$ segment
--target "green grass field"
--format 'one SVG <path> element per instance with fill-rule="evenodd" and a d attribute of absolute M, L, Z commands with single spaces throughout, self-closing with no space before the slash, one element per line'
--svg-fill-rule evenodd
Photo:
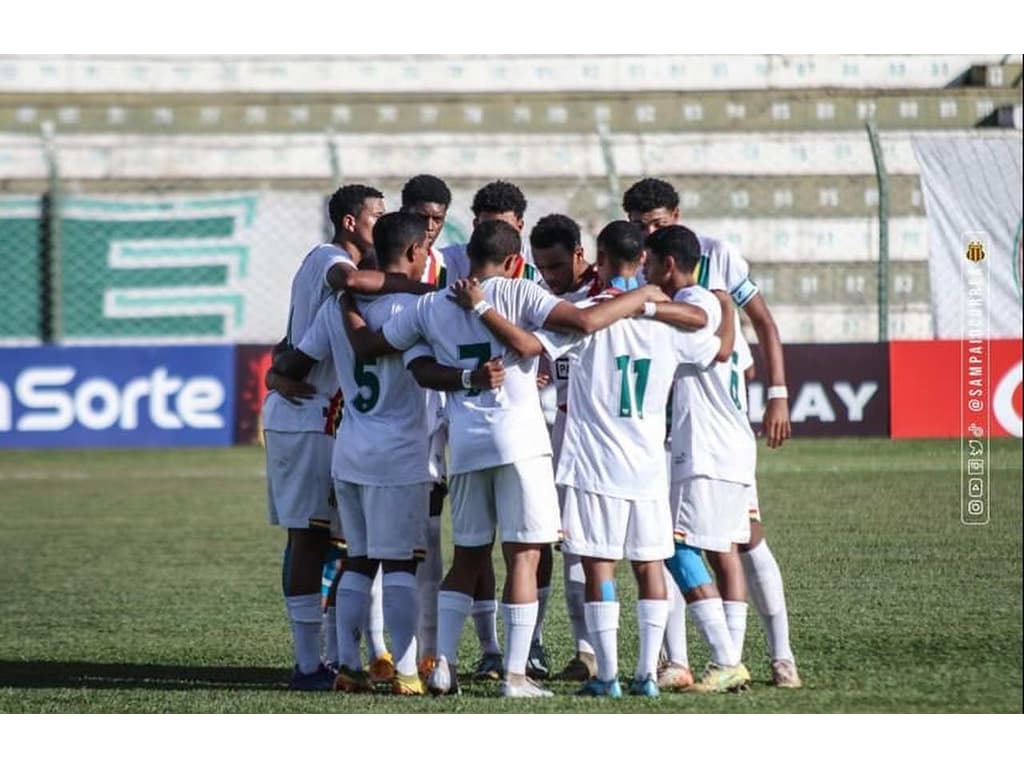
<path fill-rule="evenodd" d="M 799 691 L 776 690 L 765 684 L 769 676 L 761 628 L 752 610 L 744 655 L 756 681 L 749 694 L 706 697 L 665 694 L 659 699 L 609 702 L 572 697 L 572 684 L 552 684 L 559 696 L 542 702 L 503 702 L 492 684 L 467 684 L 462 698 L 434 700 L 287 691 L 291 643 L 279 590 L 282 534 L 266 525 L 262 450 L 254 448 L 212 450 L 0 452 L 0 712 L 851 712 L 1022 711 L 1022 451 L 1019 439 L 993 442 L 991 524 L 967 529 L 959 523 L 958 443 L 805 439 L 760 454 L 759 483 L 767 533 L 785 576 L 794 648 L 807 687 Z M 569 654 L 558 562 L 545 639 L 553 665 L 560 667 Z M 635 624 L 631 581 L 624 570 L 620 668 L 629 673 L 635 661 Z M 461 651 L 464 668 L 476 659 L 475 638 L 468 623 Z M 691 661 L 702 667 L 707 654 L 690 629 Z"/>

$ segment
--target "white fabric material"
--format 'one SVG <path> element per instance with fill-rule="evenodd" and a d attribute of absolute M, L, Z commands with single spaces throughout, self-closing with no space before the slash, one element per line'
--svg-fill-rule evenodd
<path fill-rule="evenodd" d="M 652 678 L 657 680 L 657 661 L 665 632 L 668 613 L 668 602 L 664 600 L 641 599 L 636 602 L 636 609 L 638 625 L 639 651 L 635 673 L 635 677 L 639 679 Z"/>
<path fill-rule="evenodd" d="M 385 560 L 413 560 L 424 556 L 427 544 L 426 532 L 431 484 L 427 482 L 392 486 L 360 485 L 335 479 L 335 491 L 349 556 Z"/>
<path fill-rule="evenodd" d="M 669 661 L 678 665 L 689 667 L 688 648 L 688 642 L 686 634 L 686 603 L 674 578 L 666 567 L 665 574 L 666 587 L 668 595 L 668 612 L 666 623 L 664 645 Z"/>
<path fill-rule="evenodd" d="M 413 345 L 404 355 L 389 355 L 370 361 L 358 361 L 349 342 L 338 304 L 333 300 L 324 303 L 298 345 L 300 351 L 317 361 L 331 361 L 344 396 L 344 413 L 336 439 L 338 448 L 333 455 L 332 474 L 338 479 L 363 485 L 392 485 L 396 482 L 395 467 L 401 467 L 401 481 L 406 484 L 430 481 L 427 399 L 406 366 L 408 362 L 419 357 L 434 355 L 426 344 Z M 417 297 L 409 294 L 389 294 L 369 300 L 358 299 L 358 306 L 369 328 L 377 332 L 389 318 L 409 311 L 416 303 Z"/>
<path fill-rule="evenodd" d="M 471 614 L 480 647 L 481 653 L 486 654 L 501 654 L 501 648 L 498 641 L 497 624 L 497 602 L 493 599 L 488 600 L 475 600 L 472 605 Z"/>
<path fill-rule="evenodd" d="M 692 477 L 688 479 L 671 483 L 670 502 L 674 517 L 674 534 L 684 539 L 688 545 L 704 550 L 729 552 L 733 544 L 748 543 L 750 538 L 750 520 L 746 502 L 749 495 L 749 486 L 705 477 Z"/>
<path fill-rule="evenodd" d="M 914 138 L 912 145 L 918 163 L 927 219 L 932 313 L 936 338 L 960 338 L 964 335 L 963 298 L 967 290 L 964 272 L 968 241 L 975 239 L 982 241 L 986 254 L 984 264 L 989 276 L 988 319 L 991 338 L 1021 338 L 1022 316 L 1021 270 L 1022 248 L 1022 146 L 1020 132 L 1009 136 L 986 136 L 982 138 Z"/>
<path fill-rule="evenodd" d="M 344 263 L 356 268 L 347 252 L 333 244 L 320 244 L 307 254 L 292 280 L 288 327 L 286 337 L 289 344 L 295 346 L 303 337 L 323 303 L 333 295 L 327 281 L 327 273 L 335 264 Z M 263 405 L 262 418 L 264 429 L 279 431 L 303 431 L 324 432 L 325 416 L 331 398 L 338 389 L 337 377 L 331 363 L 320 363 L 311 370 L 305 380 L 316 387 L 317 393 L 313 398 L 302 400 L 297 404 L 292 403 L 273 390 L 268 393 Z"/>
<path fill-rule="evenodd" d="M 338 650 L 336 616 L 336 607 L 331 607 L 323 614 L 321 628 L 321 632 L 323 639 L 323 644 L 322 655 L 325 663 L 329 666 L 336 666 L 338 659 Z"/>
<path fill-rule="evenodd" d="M 366 615 L 366 619 L 364 628 L 367 641 L 367 651 L 368 657 L 371 662 L 387 653 L 387 648 L 384 635 L 383 590 L 382 577 L 382 570 L 379 566 L 370 587 L 370 605 Z"/>
<path fill-rule="evenodd" d="M 289 596 L 285 597 L 293 638 L 293 647 L 295 662 L 302 674 L 310 674 L 318 669 L 320 662 L 320 634 L 321 620 L 320 597 L 318 592 L 304 595 Z"/>
<path fill-rule="evenodd" d="M 532 603 L 514 604 L 502 603 L 502 614 L 505 631 L 505 665 L 506 675 L 518 674 L 525 675 L 528 656 L 537 618 L 538 606 L 537 601 Z"/>
<path fill-rule="evenodd" d="M 663 464 L 665 407 L 678 365 L 690 364 L 705 369 L 719 352 L 720 340 L 709 330 L 689 332 L 649 319 L 623 319 L 592 335 L 581 336 L 540 331 L 534 332 L 553 361 L 568 354 L 571 362 L 568 402 L 568 418 L 556 475 L 556 483 L 623 499 L 647 500 L 661 498 L 667 482 Z"/>
<path fill-rule="evenodd" d="M 447 284 L 452 285 L 455 281 L 468 277 L 470 272 L 470 265 L 467 252 L 467 243 L 460 243 L 446 246 L 440 250 L 445 263 L 447 272 Z M 532 252 L 528 238 L 523 237 L 521 244 L 521 254 L 525 262 L 535 268 Z M 540 282 L 538 270 L 534 278 L 534 282 Z"/>
<path fill-rule="evenodd" d="M 585 602 L 585 616 L 588 633 L 594 646 L 597 665 L 597 677 L 603 681 L 610 681 L 618 676 L 617 636 L 620 605 L 617 601 Z"/>
<path fill-rule="evenodd" d="M 745 641 L 748 611 L 746 602 L 731 601 L 723 600 L 723 608 L 727 624 L 734 646 L 742 657 Z"/>
<path fill-rule="evenodd" d="M 549 543 L 559 540 L 559 510 L 549 456 L 538 456 L 511 464 L 454 475 L 450 483 L 453 544 L 463 547 L 483 546 L 494 540 L 496 527 L 500 542 Z"/>
<path fill-rule="evenodd" d="M 347 570 L 342 573 L 338 586 L 336 611 L 339 653 L 339 663 L 355 671 L 362 668 L 360 653 L 360 641 L 370 608 L 370 590 L 374 580 L 362 574 Z"/>
<path fill-rule="evenodd" d="M 555 387 L 557 411 L 551 437 L 556 466 L 560 452 L 560 448 L 565 426 L 565 418 L 568 401 L 568 394 L 569 376 L 571 365 L 571 358 L 567 355 L 552 361 L 552 380 Z M 599 294 L 599 280 L 596 273 L 592 278 L 586 281 L 575 291 L 570 291 L 560 295 L 559 298 L 578 304 Z"/>
<path fill-rule="evenodd" d="M 721 598 L 710 598 L 694 602 L 689 604 L 690 616 L 700 635 L 709 646 L 711 659 L 715 663 L 721 666 L 732 666 L 739 663 L 740 659 L 739 653 L 734 648 L 727 624 Z"/>
<path fill-rule="evenodd" d="M 443 577 L 443 568 L 441 546 L 441 516 L 428 517 L 427 526 L 427 556 L 417 569 L 416 576 L 419 587 L 419 600 L 420 610 L 417 633 L 418 639 L 418 651 L 422 658 L 428 656 L 436 656 L 437 610 L 437 597 L 440 583 Z"/>
<path fill-rule="evenodd" d="M 562 512 L 563 552 L 578 556 L 617 560 L 624 558 L 633 561 L 651 561 L 662 560 L 672 556 L 674 549 L 671 514 L 666 498 L 631 500 L 602 495 L 567 486 L 558 486 Z"/>
<path fill-rule="evenodd" d="M 566 608 L 571 630 L 577 652 L 594 654 L 594 650 L 587 631 L 584 606 L 585 602 L 585 577 L 581 561 L 579 557 L 563 551 L 563 571 Z"/>
<path fill-rule="evenodd" d="M 417 655 L 416 626 L 419 609 L 417 584 L 415 575 L 407 572 L 391 572 L 383 574 L 383 606 L 385 627 L 391 639 L 395 666 L 399 673 L 405 675 L 415 674 L 417 670 Z"/>
<path fill-rule="evenodd" d="M 719 363 L 710 368 L 690 365 L 681 367 L 674 387 L 671 430 L 672 478 L 673 482 L 699 475 L 749 485 L 754 483 L 756 463 L 756 441 L 747 417 L 737 404 L 735 392 L 744 388 L 742 373 L 734 386 L 728 365 Z M 716 331 L 721 323 L 721 305 L 711 293 L 697 286 L 691 286 L 678 291 L 673 300 L 694 304 L 704 309 L 709 319 L 707 330 Z"/>
<path fill-rule="evenodd" d="M 538 607 L 537 612 L 536 623 L 532 638 L 532 643 L 543 644 L 543 631 L 546 612 L 551 590 L 550 586 L 546 587 L 538 587 L 537 592 L 538 597 L 537 602 Z"/>
<path fill-rule="evenodd" d="M 460 592 L 443 590 L 438 593 L 438 625 L 437 644 L 438 656 L 444 656 L 453 668 L 457 666 L 457 659 L 459 642 L 466 617 L 469 613 L 473 602 L 472 597 Z"/>
<path fill-rule="evenodd" d="M 517 360 L 506 356 L 507 350 L 486 328 L 480 319 L 450 301 L 445 291 L 421 296 L 414 307 L 393 317 L 382 329 L 385 337 L 394 348 L 406 350 L 423 340 L 429 344 L 440 365 L 464 369 L 474 369 L 491 358 L 505 356 L 505 382 L 499 389 L 486 391 L 464 390 L 448 393 L 446 405 L 449 425 L 450 473 L 457 474 L 551 454 L 550 442 L 536 387 L 537 359 Z M 559 300 L 529 281 L 492 277 L 481 282 L 485 298 L 508 320 L 528 330 L 540 329 Z"/>
<path fill-rule="evenodd" d="M 790 646 L 788 616 L 781 573 L 777 562 L 766 541 L 762 541 L 758 546 L 741 555 L 751 600 L 764 626 L 770 655 L 773 660 L 785 659 L 794 660 L 794 655 Z"/>
<path fill-rule="evenodd" d="M 321 433 L 264 431 L 264 439 L 266 451 L 268 516 L 270 524 L 286 528 L 306 529 L 312 519 L 330 522 L 333 530 L 338 518 L 338 510 L 329 503 L 331 486 L 330 471 L 331 457 L 335 442 L 331 436 Z"/>

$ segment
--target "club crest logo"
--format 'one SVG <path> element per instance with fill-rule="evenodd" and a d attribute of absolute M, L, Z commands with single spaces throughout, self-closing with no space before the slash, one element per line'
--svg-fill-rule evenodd
<path fill-rule="evenodd" d="M 976 263 L 982 261 L 985 257 L 985 252 L 984 247 L 981 241 L 974 240 L 969 242 L 967 248 L 965 256 L 970 261 Z"/>

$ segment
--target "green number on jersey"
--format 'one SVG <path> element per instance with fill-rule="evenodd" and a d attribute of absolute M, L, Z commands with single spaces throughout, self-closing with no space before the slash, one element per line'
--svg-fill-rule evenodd
<path fill-rule="evenodd" d="M 459 359 L 472 359 L 478 361 L 474 369 L 483 365 L 491 359 L 491 347 L 489 342 L 463 345 L 458 346 Z M 476 389 L 471 389 L 466 392 L 466 397 L 474 397 L 480 394 L 480 390 Z"/>
<path fill-rule="evenodd" d="M 730 357 L 730 395 L 738 410 L 742 410 L 742 407 L 739 396 L 740 376 L 738 365 L 739 358 L 738 353 L 734 351 Z"/>
<path fill-rule="evenodd" d="M 372 410 L 377 403 L 380 395 L 380 383 L 377 376 L 365 368 L 376 365 L 376 358 L 370 358 L 365 361 L 357 359 L 354 371 L 354 375 L 359 391 L 352 404 L 361 414 Z M 369 389 L 369 397 L 363 395 L 363 388 Z"/>
<path fill-rule="evenodd" d="M 633 371 L 635 378 L 634 388 L 630 390 L 628 373 L 630 360 L 628 355 L 616 356 L 616 366 L 620 373 L 620 386 L 619 417 L 628 418 L 632 416 L 634 402 L 637 417 L 643 419 L 643 406 L 651 359 L 639 359 L 633 362 Z"/>

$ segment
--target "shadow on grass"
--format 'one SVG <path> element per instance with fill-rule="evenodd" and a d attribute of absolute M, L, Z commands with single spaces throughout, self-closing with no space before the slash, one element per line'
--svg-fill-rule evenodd
<path fill-rule="evenodd" d="M 158 690 L 235 689 L 270 690 L 287 688 L 288 671 L 280 668 L 208 666 L 189 666 L 121 663 L 102 663 L 83 661 L 22 661 L 0 660 L 0 687 L 27 688 L 151 689 Z"/>

